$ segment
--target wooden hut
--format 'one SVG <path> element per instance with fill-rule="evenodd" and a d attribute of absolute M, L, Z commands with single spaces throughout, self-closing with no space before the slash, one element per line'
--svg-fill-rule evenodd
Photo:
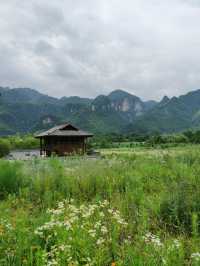
<path fill-rule="evenodd" d="M 50 156 L 53 154 L 55 154 L 59 156 L 64 156 L 72 154 L 84 154 L 86 151 L 86 142 L 87 138 L 91 137 L 94 135 L 79 129 L 76 127 L 68 123 L 62 125 L 56 126 L 50 129 L 35 136 L 35 137 L 40 139 L 40 155 Z"/>

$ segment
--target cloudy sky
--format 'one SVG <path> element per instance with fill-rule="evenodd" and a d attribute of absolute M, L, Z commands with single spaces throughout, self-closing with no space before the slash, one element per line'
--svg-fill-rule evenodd
<path fill-rule="evenodd" d="M 14 87 L 30 87 L 53 96 L 74 95 L 94 97 L 99 94 L 106 94 L 115 89 L 124 89 L 144 99 L 159 99 L 164 95 L 170 96 L 183 94 L 188 91 L 200 88 L 200 0 L 169 0 L 165 1 L 157 0 L 35 0 L 1 0 L 0 5 L 0 60 L 1 64 L 0 75 L 0 85 Z"/>

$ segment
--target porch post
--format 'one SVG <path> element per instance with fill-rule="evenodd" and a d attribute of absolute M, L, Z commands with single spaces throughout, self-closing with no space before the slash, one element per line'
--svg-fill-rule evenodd
<path fill-rule="evenodd" d="M 40 156 L 44 155 L 43 154 L 42 149 L 42 138 L 40 138 Z"/>
<path fill-rule="evenodd" d="M 86 144 L 87 138 L 84 138 L 84 155 L 86 152 Z"/>

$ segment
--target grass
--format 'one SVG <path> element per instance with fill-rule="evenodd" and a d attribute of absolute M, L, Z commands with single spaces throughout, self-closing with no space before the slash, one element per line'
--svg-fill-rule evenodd
<path fill-rule="evenodd" d="M 135 151 L 130 150 L 114 152 L 105 151 L 105 158 L 88 160 L 83 158 L 37 160 L 24 162 L 16 162 L 0 161 L 0 197 L 0 265 L 94 265 L 120 265 L 200 265 L 200 177 L 200 152 L 198 146 L 188 147 L 163 151 L 159 150 L 143 149 Z"/>

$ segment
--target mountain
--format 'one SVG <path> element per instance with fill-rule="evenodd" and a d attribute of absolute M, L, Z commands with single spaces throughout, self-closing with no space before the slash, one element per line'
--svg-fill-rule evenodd
<path fill-rule="evenodd" d="M 39 104 L 43 104 L 47 103 L 56 104 L 59 102 L 58 99 L 42 94 L 35 90 L 27 88 L 13 88 L 15 89 L 4 88 L 0 87 L 0 94 L 2 97 L 2 99 L 5 103 L 10 104 L 22 103 Z"/>
<path fill-rule="evenodd" d="M 169 104 L 167 103 L 171 100 L 170 99 L 168 96 L 164 96 L 162 100 L 159 102 L 159 106 L 163 106 L 167 104 Z"/>
<path fill-rule="evenodd" d="M 150 101 L 143 101 L 138 97 L 122 90 L 116 90 L 107 95 L 98 95 L 95 99 L 76 97 L 78 96 L 56 98 L 40 93 L 36 90 L 25 88 L 15 88 L 13 89 L 0 87 L 0 135 L 7 135 L 9 134 L 35 132 L 39 130 L 46 129 L 62 122 L 69 121 L 82 128 L 90 131 L 94 133 L 129 133 L 176 132 L 191 128 L 200 128 L 200 90 L 194 91 L 182 96 L 169 98 L 165 95 L 160 102 Z"/>
<path fill-rule="evenodd" d="M 151 132 L 155 131 L 163 133 L 169 133 L 181 131 L 185 130 L 189 128 L 198 128 L 200 125 L 200 90 L 196 90 L 198 91 L 193 91 L 179 97 L 172 97 L 170 100 L 166 95 L 161 101 L 161 102 L 156 105 L 150 110 L 136 121 L 134 125 L 129 126 L 129 131 L 140 130 L 144 132 Z"/>
<path fill-rule="evenodd" d="M 146 110 L 147 111 L 151 109 L 157 105 L 157 102 L 153 100 L 149 100 L 149 101 L 144 102 Z"/>
<path fill-rule="evenodd" d="M 115 115 L 119 117 L 125 121 L 130 123 L 134 122 L 137 118 L 138 117 L 142 116 L 149 108 L 149 102 L 144 102 L 138 97 L 121 90 L 116 90 L 112 92 L 107 96 L 101 95 L 99 96 L 95 99 L 94 100 L 91 105 L 92 107 L 92 111 L 105 112 L 111 112 L 115 113 Z"/>
<path fill-rule="evenodd" d="M 73 96 L 69 97 L 62 97 L 59 101 L 59 103 L 63 105 L 70 104 L 82 104 L 89 105 L 93 100 L 89 98 L 83 98 L 76 96 Z"/>
<path fill-rule="evenodd" d="M 129 121 L 129 122 L 133 122 L 136 117 L 140 116 L 145 112 L 146 108 L 145 103 L 141 101 L 141 99 L 124 91 L 120 90 L 118 90 L 111 92 L 108 96 L 108 98 L 111 100 L 113 108 L 118 112 L 125 115 Z"/>
<path fill-rule="evenodd" d="M 3 135 L 9 134 L 34 132 L 38 130 L 45 129 L 58 123 L 69 121 L 76 124 L 84 129 L 89 130 L 95 133 L 106 133 L 113 132 L 120 133 L 122 128 L 125 128 L 128 123 L 134 123 L 134 121 L 148 110 L 150 105 L 144 102 L 139 98 L 124 91 L 120 90 L 114 91 L 108 95 L 101 95 L 96 97 L 95 99 L 83 98 L 75 96 L 71 97 L 63 97 L 59 99 L 42 94 L 35 90 L 27 88 L 16 88 L 12 89 L 6 88 L 0 88 L 0 134 Z"/>

